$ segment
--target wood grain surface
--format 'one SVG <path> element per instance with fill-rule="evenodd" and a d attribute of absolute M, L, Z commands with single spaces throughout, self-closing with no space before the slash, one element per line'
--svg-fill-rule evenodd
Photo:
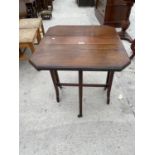
<path fill-rule="evenodd" d="M 35 53 L 31 56 L 30 63 L 38 70 L 49 70 L 53 69 L 68 70 L 97 70 L 106 71 L 111 70 L 116 71 L 120 71 L 124 68 L 130 63 L 130 59 L 128 57 L 124 47 L 117 33 L 113 27 L 105 26 L 56 26 L 48 29 L 47 33 L 38 46 Z"/>

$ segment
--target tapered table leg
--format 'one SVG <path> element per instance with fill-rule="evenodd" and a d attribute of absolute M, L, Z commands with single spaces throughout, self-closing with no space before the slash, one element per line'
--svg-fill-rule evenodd
<path fill-rule="evenodd" d="M 113 71 L 109 71 L 109 77 L 107 83 L 108 81 L 107 94 L 107 104 L 111 103 L 110 102 L 110 94 L 113 80 L 114 72 Z"/>
<path fill-rule="evenodd" d="M 59 71 L 55 70 L 56 80 L 57 80 L 57 84 L 60 84 L 60 82 L 58 72 Z M 61 84 L 60 86 L 58 87 L 62 88 Z"/>
<path fill-rule="evenodd" d="M 106 85 L 108 85 L 108 83 L 110 72 L 108 70 L 107 74 L 106 83 Z M 106 90 L 107 88 L 107 86 L 103 89 Z"/>
<path fill-rule="evenodd" d="M 83 90 L 82 86 L 83 80 L 83 73 L 81 69 L 79 72 L 79 113 L 78 117 L 82 117 L 82 98 Z"/>
<path fill-rule="evenodd" d="M 57 102 L 61 101 L 59 99 L 59 90 L 57 84 L 57 80 L 56 75 L 54 70 L 50 70 L 51 77 L 53 81 L 54 86 L 56 94 L 56 98 Z"/>

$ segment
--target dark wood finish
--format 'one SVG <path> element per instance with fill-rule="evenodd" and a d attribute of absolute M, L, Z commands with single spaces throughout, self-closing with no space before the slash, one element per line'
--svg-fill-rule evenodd
<path fill-rule="evenodd" d="M 107 85 L 105 84 L 82 84 L 83 87 L 107 87 Z M 75 83 L 59 83 L 58 86 L 79 86 L 79 84 Z"/>
<path fill-rule="evenodd" d="M 108 82 L 110 74 L 109 70 L 107 73 L 106 84 L 104 91 L 105 90 L 106 90 L 108 86 Z"/>
<path fill-rule="evenodd" d="M 51 77 L 53 81 L 54 86 L 56 94 L 56 99 L 58 103 L 60 101 L 59 96 L 59 90 L 57 84 L 57 78 L 55 72 L 56 74 L 55 70 L 50 70 Z"/>
<path fill-rule="evenodd" d="M 61 89 L 62 87 L 62 85 L 60 83 L 58 72 L 57 70 L 54 70 L 57 83 L 57 87 L 58 85 Z"/>
<path fill-rule="evenodd" d="M 37 10 L 39 12 L 43 11 L 43 10 L 48 10 L 48 6 L 51 6 L 51 9 L 53 9 L 53 1 L 52 0 L 36 0 L 36 4 L 37 4 Z M 52 10 L 51 11 L 52 11 Z"/>
<path fill-rule="evenodd" d="M 53 4 L 52 0 L 36 0 L 37 2 L 37 10 L 39 14 L 40 14 L 42 19 L 44 20 L 51 19 L 52 16 Z"/>
<path fill-rule="evenodd" d="M 58 86 L 78 86 L 79 88 L 79 112 L 78 117 L 82 117 L 83 114 L 82 113 L 83 110 L 82 105 L 83 88 L 84 87 L 104 87 L 108 88 L 107 95 L 107 104 L 111 103 L 110 102 L 110 94 L 112 83 L 114 72 L 109 71 L 108 73 L 109 75 L 107 80 L 107 84 L 106 85 L 104 84 L 83 84 L 83 71 L 81 70 L 79 70 L 79 84 L 73 83 L 60 83 L 60 81 L 56 79 L 58 78 L 59 80 L 58 73 L 57 75 L 57 70 L 52 70 L 51 74 L 55 89 L 56 93 L 56 99 L 58 103 L 59 101 L 59 93 Z"/>
<path fill-rule="evenodd" d="M 27 18 L 34 18 L 38 17 L 36 8 L 36 4 L 35 0 L 26 0 L 31 2 L 26 2 L 25 4 L 26 6 Z"/>
<path fill-rule="evenodd" d="M 110 102 L 110 94 L 114 73 L 114 71 L 120 71 L 124 68 L 130 63 L 130 59 L 128 57 L 121 41 L 117 33 L 113 27 L 105 26 L 54 26 L 56 27 L 49 28 L 44 37 L 41 41 L 37 48 L 35 53 L 31 56 L 30 63 L 38 70 L 50 70 L 56 93 L 56 98 L 59 102 L 59 93 L 58 86 L 79 86 L 79 117 L 82 117 L 82 86 L 89 87 L 107 87 L 107 104 L 111 103 Z M 96 71 L 108 71 L 108 76 L 106 84 L 83 84 L 83 71 L 89 71 L 87 70 Z M 77 70 L 79 73 L 79 84 L 73 83 L 61 83 L 58 76 L 57 70 Z"/>
<path fill-rule="evenodd" d="M 82 117 L 82 103 L 83 89 L 83 84 L 82 86 L 83 82 L 83 74 L 82 70 L 79 70 L 79 113 L 78 117 Z"/>
<path fill-rule="evenodd" d="M 107 93 L 107 104 L 111 103 L 110 102 L 110 94 L 113 80 L 114 74 L 114 72 L 113 71 L 109 71 L 109 73 L 107 74 L 109 74 L 107 83 L 108 85 L 107 90 L 108 88 Z"/>
<path fill-rule="evenodd" d="M 94 6 L 95 3 L 94 0 L 76 0 L 76 1 L 79 7 L 80 6 Z"/>
<path fill-rule="evenodd" d="M 22 18 L 34 18 L 38 17 L 37 12 L 36 4 L 36 0 L 19 0 L 19 16 L 20 20 Z"/>
<path fill-rule="evenodd" d="M 37 11 L 38 13 L 43 10 L 44 7 L 44 3 L 43 2 L 45 1 L 41 0 L 36 0 L 36 5 Z"/>
<path fill-rule="evenodd" d="M 129 19 L 130 14 L 131 10 L 132 7 L 135 1 L 136 0 L 97 0 L 96 3 L 95 10 L 95 14 L 101 25 L 107 25 L 119 28 L 122 28 L 121 32 L 119 34 L 121 38 L 121 39 L 126 40 L 130 42 L 132 42 L 132 38 L 130 37 L 126 31 L 130 24 Z"/>
<path fill-rule="evenodd" d="M 129 21 L 130 12 L 132 7 L 134 3 L 134 0 L 97 0 L 96 3 L 95 10 L 96 16 L 101 24 L 104 24 L 116 27 L 122 27 L 123 22 Z"/>
<path fill-rule="evenodd" d="M 36 51 L 31 58 L 31 63 L 39 70 L 49 70 L 49 68 L 52 68 L 64 70 L 75 70 L 79 69 L 86 70 L 97 70 L 104 71 L 111 70 L 120 71 L 128 65 L 130 61 L 122 44 L 114 28 L 106 26 L 55 26 L 57 27 L 50 28 L 45 35 L 45 37 L 41 41 Z"/>

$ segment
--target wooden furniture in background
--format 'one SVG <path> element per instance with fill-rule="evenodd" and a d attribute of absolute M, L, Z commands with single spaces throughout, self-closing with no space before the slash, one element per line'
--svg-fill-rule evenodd
<path fill-rule="evenodd" d="M 37 4 L 37 10 L 43 20 L 51 19 L 52 15 L 53 5 L 53 1 L 51 0 L 36 0 Z"/>
<path fill-rule="evenodd" d="M 51 6 L 51 12 L 53 8 L 53 1 L 51 0 L 36 0 L 37 7 L 37 11 L 40 12 L 44 10 L 48 10 L 48 6 Z"/>
<path fill-rule="evenodd" d="M 25 19 L 20 19 L 19 22 L 19 28 L 22 29 L 24 28 L 25 29 L 37 28 L 38 30 L 36 31 L 40 34 L 37 34 L 41 36 L 39 37 L 44 36 L 45 33 L 43 23 L 41 18 L 27 18 Z"/>
<path fill-rule="evenodd" d="M 79 86 L 79 113 L 78 117 L 82 117 L 82 97 L 83 87 L 105 87 L 107 90 L 107 104 L 111 103 L 110 102 L 110 94 L 115 70 L 116 71 L 120 71 L 124 69 L 130 62 L 130 60 L 120 39 L 117 32 L 116 33 L 115 28 L 107 26 L 56 26 L 48 29 L 44 37 L 38 46 L 35 52 L 30 59 L 30 63 L 38 70 L 49 70 L 52 78 L 55 89 L 57 102 L 59 102 L 59 87 L 64 86 Z M 108 76 L 106 84 L 93 84 L 83 83 L 83 71 L 108 71 Z M 61 83 L 58 74 L 57 70 L 67 70 L 72 71 L 70 70 L 78 71 L 79 75 L 79 83 Z"/>
<path fill-rule="evenodd" d="M 95 3 L 94 0 L 76 0 L 76 1 L 79 7 L 80 6 L 94 6 Z"/>
<path fill-rule="evenodd" d="M 44 11 L 50 11 L 50 16 L 53 9 L 53 4 L 52 2 L 54 1 L 50 0 L 19 0 L 19 17 L 22 18 L 37 18 L 43 10 Z"/>
<path fill-rule="evenodd" d="M 34 45 L 34 44 L 36 37 L 39 43 L 41 39 L 40 36 L 41 35 L 37 35 L 40 33 L 37 33 L 38 29 L 36 28 L 33 28 L 29 29 L 19 29 L 19 43 L 20 53 L 20 57 L 21 55 L 23 60 L 23 55 L 26 53 L 22 53 L 22 49 L 28 48 L 30 49 L 33 54 L 35 50 Z"/>
<path fill-rule="evenodd" d="M 26 0 L 31 2 L 27 2 L 25 3 L 27 10 L 27 18 L 34 18 L 38 17 L 36 6 L 36 1 L 34 0 Z"/>
<path fill-rule="evenodd" d="M 22 18 L 34 18 L 38 17 L 36 5 L 36 0 L 19 0 L 19 17 Z"/>
<path fill-rule="evenodd" d="M 131 10 L 132 7 L 135 1 L 136 0 L 96 0 L 95 13 L 95 14 L 101 25 L 107 25 L 112 26 L 118 28 L 122 28 L 121 32 L 119 32 L 121 39 L 126 40 L 130 42 L 132 42 L 132 39 L 126 31 L 130 24 L 129 19 L 130 14 Z"/>

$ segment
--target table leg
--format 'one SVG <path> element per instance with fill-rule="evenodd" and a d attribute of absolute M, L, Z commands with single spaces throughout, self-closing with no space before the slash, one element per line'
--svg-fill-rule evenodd
<path fill-rule="evenodd" d="M 82 97 L 83 91 L 82 93 L 83 89 L 82 85 L 83 81 L 83 73 L 81 69 L 79 72 L 79 113 L 78 117 L 82 117 Z"/>
<path fill-rule="evenodd" d="M 55 70 L 56 79 L 58 84 L 60 84 L 60 82 L 58 72 L 59 71 Z M 62 88 L 61 84 L 59 87 Z"/>
<path fill-rule="evenodd" d="M 107 104 L 111 103 L 110 102 L 110 94 L 113 80 L 114 72 L 113 71 L 109 71 L 109 77 L 107 83 L 108 81 L 108 85 L 107 90 L 108 88 L 107 93 Z"/>
<path fill-rule="evenodd" d="M 57 102 L 61 101 L 59 99 L 59 90 L 57 84 L 57 80 L 56 75 L 54 70 L 50 70 L 51 77 L 53 81 L 54 86 L 56 94 L 56 98 Z"/>
<path fill-rule="evenodd" d="M 106 83 L 107 86 L 103 89 L 106 90 L 107 89 L 108 83 L 110 72 L 108 70 L 107 74 Z"/>

